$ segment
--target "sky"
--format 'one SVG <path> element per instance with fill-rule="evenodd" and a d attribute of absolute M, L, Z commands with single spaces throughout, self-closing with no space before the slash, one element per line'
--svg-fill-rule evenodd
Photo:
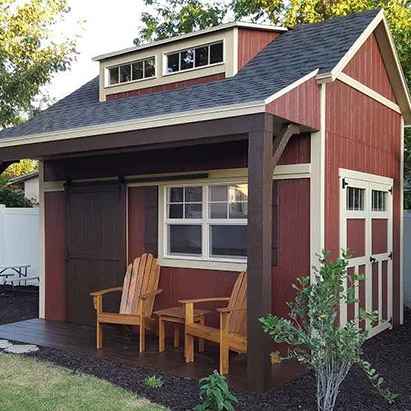
<path fill-rule="evenodd" d="M 133 46 L 133 40 L 136 36 L 141 13 L 143 7 L 142 0 L 119 0 L 115 1 L 105 0 L 69 0 L 71 12 L 59 29 L 63 35 L 73 36 L 80 34 L 77 50 L 79 54 L 70 71 L 57 74 L 46 89 L 51 98 L 58 100 L 67 95 L 98 74 L 98 63 L 92 61 L 92 57 L 111 51 Z M 82 25 L 78 24 L 83 21 Z"/>

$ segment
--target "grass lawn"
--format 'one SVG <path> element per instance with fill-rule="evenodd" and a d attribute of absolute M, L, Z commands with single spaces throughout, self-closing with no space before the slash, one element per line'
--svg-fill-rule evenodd
<path fill-rule="evenodd" d="M 0 354 L 0 411 L 16 411 L 25 410 L 38 411 L 95 410 L 126 411 L 131 410 L 154 411 L 165 409 L 152 403 L 108 382 L 87 375 L 73 373 L 72 371 L 30 358 L 8 354 Z"/>

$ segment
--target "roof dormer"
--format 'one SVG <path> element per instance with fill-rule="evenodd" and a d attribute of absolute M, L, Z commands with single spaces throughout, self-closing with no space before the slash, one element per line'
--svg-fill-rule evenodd
<path fill-rule="evenodd" d="M 100 62 L 100 102 L 133 95 L 139 95 L 157 91 L 177 89 L 187 87 L 195 84 L 218 80 L 235 75 L 240 68 L 244 65 L 278 35 L 287 29 L 270 26 L 242 23 L 229 23 L 205 30 L 179 36 L 174 38 L 158 41 L 148 44 L 98 56 L 93 59 Z"/>

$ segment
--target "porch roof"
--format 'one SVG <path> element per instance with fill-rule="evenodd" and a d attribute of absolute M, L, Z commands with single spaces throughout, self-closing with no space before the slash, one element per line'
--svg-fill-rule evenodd
<path fill-rule="evenodd" d="M 343 17 L 338 17 L 322 23 L 299 25 L 295 29 L 283 33 L 254 58 L 233 77 L 205 84 L 197 85 L 177 91 L 166 91 L 131 97 L 113 101 L 99 102 L 98 93 L 98 76 L 71 94 L 25 123 L 15 127 L 0 130 L 0 138 L 5 144 L 7 140 L 22 139 L 30 137 L 31 142 L 40 141 L 44 135 L 93 126 L 101 126 L 136 120 L 216 108 L 221 109 L 233 106 L 260 104 L 264 111 L 265 99 L 304 77 L 317 70 L 319 74 L 331 72 L 378 13 L 378 9 Z"/>

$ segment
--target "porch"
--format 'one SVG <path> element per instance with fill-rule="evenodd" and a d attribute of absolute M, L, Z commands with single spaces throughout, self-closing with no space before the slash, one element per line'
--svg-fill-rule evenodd
<path fill-rule="evenodd" d="M 67 322 L 36 319 L 31 319 L 8 324 L 0 325 L 0 338 L 23 343 L 35 344 L 41 347 L 53 348 L 67 352 L 75 352 L 85 354 L 96 360 L 105 360 L 130 368 L 142 368 L 147 370 L 147 376 L 157 372 L 174 376 L 198 379 L 205 377 L 218 368 L 218 347 L 206 344 L 205 353 L 196 353 L 196 362 L 185 364 L 182 343 L 179 349 L 174 349 L 171 341 L 167 341 L 165 352 L 158 353 L 158 339 L 156 335 L 150 334 L 147 339 L 147 350 L 143 353 L 138 353 L 138 336 L 126 332 L 117 328 L 108 326 L 105 335 L 105 343 L 103 349 L 95 350 L 95 328 L 87 325 L 81 325 Z M 269 381 L 269 387 L 280 386 L 303 374 L 304 370 L 296 364 L 288 361 L 272 365 Z M 245 355 L 233 355 L 230 364 L 230 372 L 228 379 L 231 387 L 237 391 L 246 391 L 250 388 L 247 383 L 247 361 Z"/>
<path fill-rule="evenodd" d="M 3 158 L 10 161 L 23 156 L 41 159 L 41 211 L 43 216 L 42 243 L 44 270 L 41 274 L 40 317 L 48 321 L 67 321 L 73 324 L 39 322 L 16 324 L 1 330 L 0 337 L 57 348 L 66 347 L 95 353 L 95 329 L 89 326 L 96 321 L 89 292 L 119 286 L 123 282 L 126 264 L 144 252 L 158 256 L 161 268 L 159 288 L 163 290 L 156 302 L 156 309 L 174 307 L 182 299 L 229 296 L 238 272 L 247 271 L 247 361 L 230 361 L 230 377 L 232 384 L 255 391 L 263 391 L 273 384 L 287 381 L 295 372 L 282 365 L 271 367 L 270 354 L 273 350 L 272 340 L 263 332 L 257 319 L 270 312 L 286 316 L 287 303 L 293 296 L 292 283 L 296 277 L 310 270 L 310 217 L 311 133 L 314 129 L 268 113 L 259 113 L 223 119 L 217 119 L 114 133 L 3 149 Z M 230 191 L 230 184 L 247 184 L 247 212 L 234 219 L 243 242 L 225 247 L 216 229 L 215 252 L 208 244 L 214 226 L 207 220 L 200 218 L 185 221 L 165 221 L 168 193 L 174 188 L 181 191 L 183 186 L 192 185 L 201 193 L 200 216 L 208 215 L 208 187 L 217 183 Z M 145 366 L 178 374 L 202 377 L 218 368 L 217 353 L 215 359 L 197 354 L 194 364 L 185 365 L 182 352 L 160 354 L 149 345 L 147 354 L 137 355 L 137 341 L 124 351 L 125 342 L 114 339 L 112 349 L 108 343 L 98 357 L 121 358 L 136 367 Z M 187 231 L 188 244 L 177 244 L 172 254 L 169 226 L 189 225 L 197 224 L 195 233 Z M 296 224 L 300 227 L 299 247 L 295 247 L 296 237 L 291 227 Z M 118 312 L 118 302 L 108 300 L 108 311 Z M 196 255 L 190 258 L 170 258 L 170 254 Z M 221 256 L 213 260 L 208 253 Z M 231 259 L 226 256 L 248 257 Z"/>

